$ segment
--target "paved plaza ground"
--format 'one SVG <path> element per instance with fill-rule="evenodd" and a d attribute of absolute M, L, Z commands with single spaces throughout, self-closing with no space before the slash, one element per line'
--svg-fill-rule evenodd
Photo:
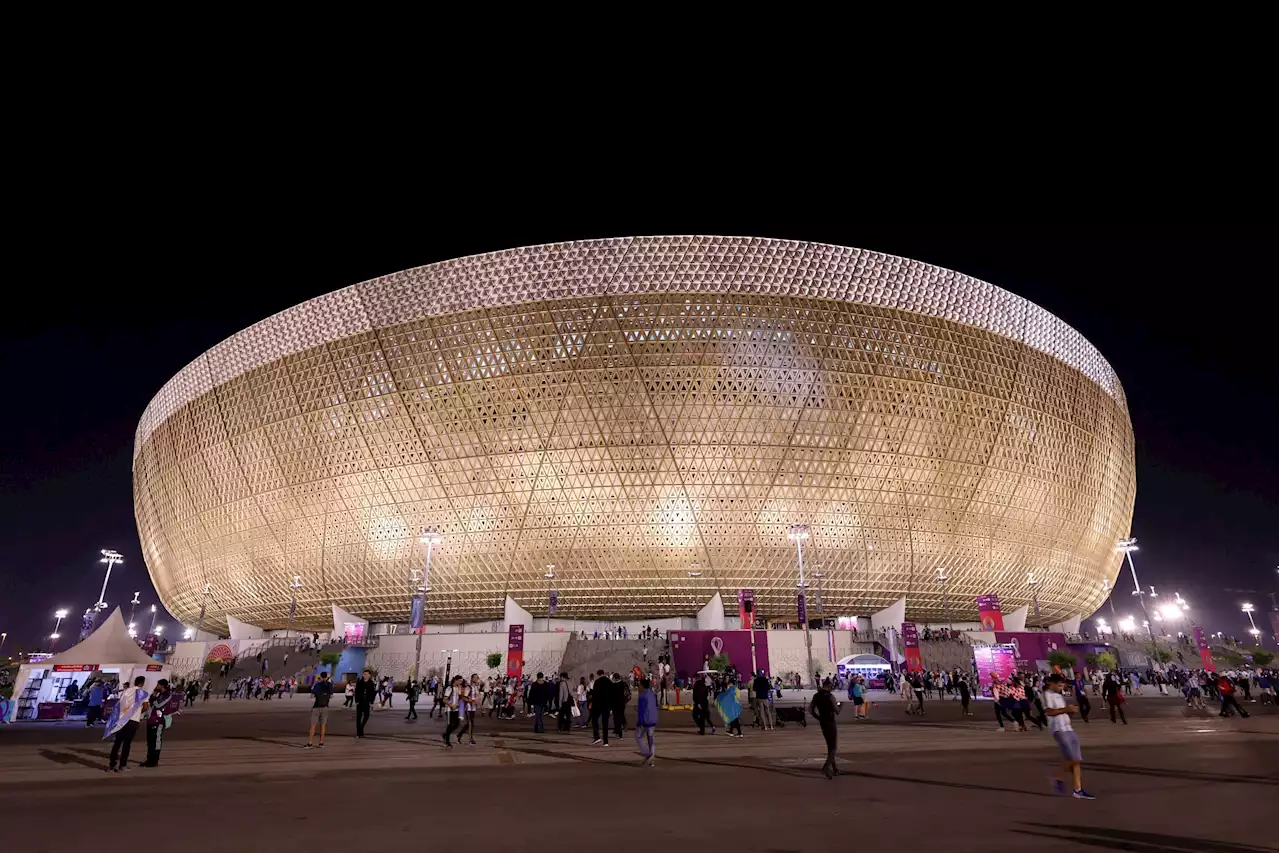
<path fill-rule="evenodd" d="M 1186 715 L 1178 698 L 1135 698 L 1128 703 L 1130 726 L 1115 725 L 1096 712 L 1091 724 L 1076 723 L 1086 758 L 1085 784 L 1099 799 L 1090 803 L 1052 796 L 1047 779 L 1058 755 L 1048 734 L 997 730 L 989 703 L 975 703 L 976 717 L 961 718 L 957 701 L 931 701 L 925 717 L 906 716 L 897 702 L 881 703 L 869 722 L 853 723 L 847 702 L 839 733 L 842 776 L 830 782 L 820 775 L 822 739 L 815 725 L 759 733 L 747 727 L 745 739 L 696 734 L 687 712 L 663 712 L 658 736 L 658 767 L 641 767 L 630 735 L 604 750 L 583 733 L 534 735 L 530 720 L 482 721 L 477 745 L 442 749 L 440 719 L 404 722 L 404 708 L 374 711 L 365 740 L 355 740 L 352 711 L 335 707 L 326 749 L 304 751 L 308 698 L 280 701 L 212 700 L 179 716 L 167 736 L 161 767 L 112 776 L 104 772 L 109 744 L 77 724 L 29 724 L 0 728 L 0 791 L 7 851 L 131 850 L 167 835 L 183 852 L 424 849 L 463 840 L 483 851 L 538 851 L 550 845 L 619 851 L 681 848 L 754 851 L 893 849 L 965 851 L 1079 851 L 1085 849 L 1227 853 L 1277 849 L 1277 718 L 1274 707 L 1250 705 L 1250 720 Z M 135 761 L 146 751 L 141 732 L 133 747 Z"/>

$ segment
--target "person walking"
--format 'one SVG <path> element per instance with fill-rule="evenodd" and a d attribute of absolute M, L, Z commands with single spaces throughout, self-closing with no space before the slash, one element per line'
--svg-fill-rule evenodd
<path fill-rule="evenodd" d="M 310 714 L 310 722 L 305 749 L 313 749 L 313 738 L 319 726 L 319 739 L 318 748 L 324 747 L 329 709 L 329 704 L 333 691 L 333 685 L 327 672 L 321 672 L 310 690 L 313 697 L 313 704 Z"/>
<path fill-rule="evenodd" d="M 1087 692 L 1085 681 L 1082 674 L 1075 674 L 1072 684 L 1076 702 L 1082 722 L 1089 723 L 1088 716 L 1091 710 L 1091 704 Z"/>
<path fill-rule="evenodd" d="M 146 681 L 145 676 L 138 676 L 134 679 L 133 686 L 122 690 L 106 726 L 103 739 L 114 738 L 108 764 L 108 772 L 127 772 L 129 755 L 132 742 L 143 716 L 148 710 L 148 691 L 143 689 Z"/>
<path fill-rule="evenodd" d="M 360 680 L 356 683 L 353 696 L 355 705 L 356 731 L 356 738 L 364 738 L 364 729 L 370 715 L 373 702 L 377 699 L 378 685 L 373 679 L 372 674 L 369 670 L 365 670 Z"/>
<path fill-rule="evenodd" d="M 1055 792 L 1065 794 L 1067 782 L 1072 783 L 1072 796 L 1077 799 L 1092 800 L 1096 798 L 1083 789 L 1081 781 L 1081 768 L 1082 758 L 1078 737 L 1072 728 L 1069 715 L 1077 710 L 1077 706 L 1067 704 L 1062 692 L 1065 682 L 1061 675 L 1054 673 L 1046 680 L 1044 699 L 1045 712 L 1049 727 L 1063 759 L 1062 775 L 1054 779 Z"/>
<path fill-rule="evenodd" d="M 533 732 L 538 733 L 544 733 L 543 717 L 548 698 L 548 688 L 543 672 L 537 672 L 535 680 L 528 690 L 529 702 L 533 710 L 534 718 L 534 725 Z"/>
<path fill-rule="evenodd" d="M 971 698 L 971 694 L 967 678 L 963 676 L 958 676 L 952 681 L 958 692 L 962 707 L 962 716 L 973 716 L 969 709 Z"/>
<path fill-rule="evenodd" d="M 625 709 L 631 698 L 631 691 L 619 673 L 614 672 L 612 678 L 612 692 L 611 697 L 613 718 L 615 726 L 615 736 L 620 739 L 623 735 L 626 727 Z"/>
<path fill-rule="evenodd" d="M 1128 724 L 1123 710 L 1124 696 L 1119 680 L 1112 673 L 1108 673 L 1102 687 L 1103 698 L 1109 709 L 1111 722 L 1116 723 L 1118 713 L 1121 724 Z"/>
<path fill-rule="evenodd" d="M 741 727 L 740 718 L 742 706 L 738 696 L 738 686 L 731 681 L 727 680 L 723 689 L 716 697 L 716 706 L 726 725 L 726 732 L 730 737 L 744 738 Z"/>
<path fill-rule="evenodd" d="M 637 710 L 635 739 L 642 758 L 641 765 L 654 766 L 656 754 L 654 736 L 658 722 L 658 708 L 657 699 L 652 689 L 652 681 L 648 678 L 643 678 L 640 684 L 641 688 L 637 701 Z"/>
<path fill-rule="evenodd" d="M 855 720 L 861 720 L 866 719 L 865 685 L 861 676 L 855 675 L 850 678 L 849 693 L 854 706 Z"/>
<path fill-rule="evenodd" d="M 587 728 L 589 715 L 588 706 L 588 688 L 586 682 L 586 677 L 582 676 L 579 683 L 575 689 L 574 699 L 578 710 L 576 728 Z"/>
<path fill-rule="evenodd" d="M 557 731 L 562 732 L 569 732 L 571 728 L 571 716 L 577 709 L 567 672 L 561 673 L 556 689 L 558 697 Z"/>
<path fill-rule="evenodd" d="M 452 680 L 449 691 L 445 698 L 445 704 L 448 714 L 448 722 L 443 737 L 446 748 L 452 748 L 451 736 L 453 732 L 459 728 L 461 718 L 460 714 L 465 711 L 465 701 L 461 695 L 461 676 L 455 676 Z"/>
<path fill-rule="evenodd" d="M 345 699 L 343 707 L 345 708 L 353 706 L 356 686 L 355 682 L 351 681 L 347 681 L 344 687 L 344 691 Z"/>
<path fill-rule="evenodd" d="M 608 746 L 609 730 L 609 717 L 612 701 L 612 688 L 610 679 L 606 676 L 601 668 L 597 673 L 597 677 L 592 686 L 589 699 L 591 707 L 593 740 L 593 745 L 599 745 Z"/>
<path fill-rule="evenodd" d="M 827 753 L 822 770 L 827 779 L 833 779 L 839 772 L 836 762 L 837 736 L 835 717 L 840 711 L 840 704 L 836 701 L 832 692 L 832 683 L 829 678 L 823 680 L 810 702 L 809 712 L 818 721 L 825 742 Z"/>
<path fill-rule="evenodd" d="M 104 689 L 101 681 L 95 679 L 88 692 L 88 706 L 85 727 L 91 727 L 98 721 L 102 719 L 102 713 Z"/>
<path fill-rule="evenodd" d="M 148 700 L 148 711 L 146 717 L 146 733 L 147 753 L 145 761 L 139 765 L 143 767 L 158 767 L 162 744 L 163 732 L 171 720 L 168 705 L 174 704 L 173 712 L 180 711 L 188 694 L 171 692 L 167 679 L 160 679 Z"/>
<path fill-rule="evenodd" d="M 1235 696 L 1235 686 L 1232 680 L 1226 674 L 1219 678 L 1217 685 L 1221 700 L 1221 708 L 1219 716 L 1224 717 L 1229 716 L 1232 708 L 1243 718 L 1248 718 L 1249 714 L 1240 706 Z"/>
<path fill-rule="evenodd" d="M 699 676 L 695 682 L 693 689 L 693 716 L 698 729 L 698 735 L 705 735 L 705 727 L 710 722 L 713 736 L 715 733 L 715 727 L 710 715 L 710 689 L 705 676 Z"/>
<path fill-rule="evenodd" d="M 411 681 L 406 684 L 406 699 L 408 706 L 408 711 L 405 718 L 406 722 L 411 719 L 417 720 L 416 706 L 420 692 L 419 682 Z"/>

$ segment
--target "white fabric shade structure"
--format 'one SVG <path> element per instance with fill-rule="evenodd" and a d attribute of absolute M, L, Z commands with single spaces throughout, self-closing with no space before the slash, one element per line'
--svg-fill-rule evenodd
<path fill-rule="evenodd" d="M 83 667 L 85 671 L 109 671 L 123 685 L 129 684 L 138 674 L 147 677 L 146 688 L 149 692 L 160 678 L 169 678 L 170 667 L 157 661 L 145 653 L 128 633 L 128 629 L 118 607 L 91 634 L 78 644 L 45 660 L 20 667 L 15 681 L 14 702 L 11 703 L 6 721 L 12 721 L 17 710 L 18 698 L 34 674 L 44 671 L 55 671 L 55 667 Z"/>

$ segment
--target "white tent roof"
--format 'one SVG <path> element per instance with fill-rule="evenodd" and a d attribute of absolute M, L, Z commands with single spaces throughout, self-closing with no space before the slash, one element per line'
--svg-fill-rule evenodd
<path fill-rule="evenodd" d="M 113 664 L 145 665 L 158 663 L 147 655 L 128 634 L 128 629 L 118 607 L 89 636 L 75 646 L 40 663 L 38 667 L 47 668 L 54 665 Z"/>

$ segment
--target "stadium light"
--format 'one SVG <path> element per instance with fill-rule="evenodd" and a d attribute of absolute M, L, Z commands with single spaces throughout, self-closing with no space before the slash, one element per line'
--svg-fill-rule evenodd
<path fill-rule="evenodd" d="M 810 534 L 809 526 L 804 524 L 793 524 L 788 530 L 787 538 L 796 543 L 799 574 L 799 581 L 797 585 L 800 590 L 798 597 L 799 609 L 805 612 L 796 614 L 802 617 L 805 639 L 807 670 L 805 678 L 806 683 L 814 673 L 812 651 L 812 647 L 807 608 L 803 606 L 805 595 L 804 590 L 807 585 L 805 579 L 803 559 L 803 542 L 809 538 Z"/>
<path fill-rule="evenodd" d="M 1251 603 L 1244 603 L 1242 606 L 1242 611 L 1246 613 L 1251 624 L 1251 633 L 1257 635 L 1261 632 L 1256 628 L 1256 624 L 1254 620 L 1253 613 L 1255 609 Z"/>
<path fill-rule="evenodd" d="M 109 549 L 100 549 L 102 556 L 99 562 L 107 564 L 107 569 L 98 600 L 93 607 L 98 610 L 104 610 L 107 606 L 105 599 L 105 592 L 108 584 L 112 569 L 115 565 L 123 562 L 122 556 L 116 551 Z"/>
<path fill-rule="evenodd" d="M 1156 644 L 1154 632 L 1150 624 L 1151 618 L 1148 613 L 1143 592 L 1136 573 L 1136 568 L 1132 557 L 1132 553 L 1139 550 L 1135 536 L 1118 539 L 1115 549 L 1118 552 L 1123 553 L 1130 569 L 1134 585 L 1133 595 L 1137 597 L 1142 608 L 1145 619 L 1145 625 L 1148 629 L 1152 647 L 1151 652 L 1153 659 L 1156 655 Z M 1152 586 L 1152 596 L 1155 597 L 1155 590 Z"/>

